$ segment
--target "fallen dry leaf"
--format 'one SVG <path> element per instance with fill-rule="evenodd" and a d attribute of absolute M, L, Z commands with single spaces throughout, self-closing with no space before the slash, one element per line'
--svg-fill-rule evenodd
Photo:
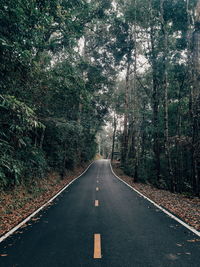
<path fill-rule="evenodd" d="M 152 185 L 140 183 L 134 183 L 133 178 L 128 176 L 123 173 L 122 169 L 120 169 L 119 164 L 120 163 L 114 163 L 112 164 L 114 172 L 122 179 L 144 195 L 152 200 L 156 203 L 169 211 L 173 214 L 180 218 L 187 223 L 196 229 L 200 231 L 200 198 L 194 197 L 188 197 L 181 194 L 176 193 L 172 193 L 166 190 L 159 189 L 152 186 Z M 169 226 L 173 228 L 176 226 Z"/>
<path fill-rule="evenodd" d="M 34 185 L 30 190 L 30 186 L 26 187 L 23 185 L 16 187 L 15 190 L 7 192 L 0 192 L 0 198 L 1 202 L 0 209 L 0 235 L 2 235 L 10 230 L 44 204 L 64 187 L 71 182 L 71 181 L 82 173 L 89 164 L 86 164 L 77 168 L 72 172 L 71 170 L 68 174 L 64 179 L 60 179 L 58 173 L 54 172 L 55 173 L 50 173 L 46 179 L 41 179 L 35 180 L 36 184 L 34 188 Z M 32 224 L 28 223 L 22 226 L 21 228 L 24 228 Z M 49 203 L 49 207 L 55 203 L 53 202 Z M 32 221 L 38 220 L 37 218 L 33 218 Z M 35 193 L 35 188 L 36 188 L 38 193 Z"/>

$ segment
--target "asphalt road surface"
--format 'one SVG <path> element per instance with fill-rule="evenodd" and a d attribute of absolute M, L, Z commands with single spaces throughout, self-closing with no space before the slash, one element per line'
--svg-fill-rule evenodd
<path fill-rule="evenodd" d="M 198 242 L 199 237 L 171 218 L 135 192 L 119 180 L 111 173 L 109 160 L 100 160 L 93 163 L 86 173 L 78 179 L 71 185 L 47 208 L 46 208 L 37 215 L 34 221 L 30 221 L 29 225 L 19 230 L 20 232 L 16 233 L 9 237 L 0 244 L 0 254 L 6 254 L 8 255 L 0 258 L 0 267 L 18 266 L 29 267 L 54 267 L 58 266 L 77 267 L 81 266 L 88 267 L 104 266 L 113 267 L 157 267 L 168 266 L 195 267 L 200 266 L 200 242 Z"/>

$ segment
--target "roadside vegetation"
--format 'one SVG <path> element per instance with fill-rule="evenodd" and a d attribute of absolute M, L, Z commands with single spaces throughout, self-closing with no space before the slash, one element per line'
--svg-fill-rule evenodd
<path fill-rule="evenodd" d="M 124 75 L 117 80 L 113 102 L 113 143 L 112 158 L 121 160 L 120 164 L 126 174 L 133 177 L 135 182 L 141 182 L 150 183 L 159 188 L 167 189 L 173 192 L 185 193 L 196 196 L 200 196 L 200 92 L 199 88 L 200 66 L 200 52 L 199 48 L 200 34 L 200 2 L 193 0 L 178 1 L 172 0 L 167 1 L 161 0 L 135 0 L 131 1 L 117 1 L 116 10 L 118 14 L 111 28 L 118 45 L 116 52 L 120 55 L 118 59 L 122 67 Z M 115 152 L 120 152 L 120 155 Z"/>
<path fill-rule="evenodd" d="M 96 134 L 103 123 L 108 109 L 108 96 L 110 92 L 112 81 L 106 70 L 106 62 L 102 68 L 102 58 L 97 57 L 91 62 L 89 47 L 86 47 L 84 36 L 88 30 L 89 25 L 95 25 L 104 19 L 106 7 L 99 3 L 88 3 L 84 1 L 62 1 L 58 0 L 48 1 L 40 1 L 12 0 L 10 1 L 1 1 L 0 6 L 0 74 L 0 158 L 0 190 L 8 190 L 22 184 L 29 184 L 36 179 L 43 179 L 51 170 L 59 172 L 61 179 L 70 170 L 82 163 L 90 161 L 96 155 Z"/>

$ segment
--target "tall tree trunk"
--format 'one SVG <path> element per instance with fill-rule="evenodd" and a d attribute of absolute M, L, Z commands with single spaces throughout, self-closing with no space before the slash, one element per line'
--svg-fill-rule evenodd
<path fill-rule="evenodd" d="M 193 83 L 191 95 L 192 99 L 192 125 L 193 123 L 192 132 L 192 157 L 193 179 L 193 189 L 196 195 L 200 195 L 200 88 L 200 34 L 200 0 L 198 0 L 195 12 L 195 28 L 193 34 L 193 55 L 192 59 L 193 67 Z"/>
<path fill-rule="evenodd" d="M 131 64 L 130 55 L 128 55 L 127 64 L 126 76 L 125 83 L 125 92 L 124 109 L 124 123 L 123 121 L 124 128 L 123 133 L 122 150 L 121 161 L 122 165 L 125 165 L 126 163 L 127 152 L 128 146 L 128 118 L 129 100 L 130 82 L 130 66 Z"/>
<path fill-rule="evenodd" d="M 113 161 L 114 156 L 115 144 L 116 132 L 117 124 L 116 115 L 114 112 L 113 125 L 113 130 L 112 145 L 112 150 L 111 157 L 111 161 Z"/>
<path fill-rule="evenodd" d="M 134 122 L 135 133 L 133 137 L 135 139 L 133 139 L 135 143 L 135 159 L 134 164 L 135 162 L 134 171 L 134 182 L 137 182 L 138 180 L 138 174 L 139 156 L 139 118 L 138 114 L 139 106 L 139 99 L 137 93 L 136 79 L 137 73 L 137 36 L 136 19 L 137 15 L 135 7 L 135 11 L 134 17 L 135 15 L 134 32 L 134 39 L 135 43 L 134 52 L 134 65 L 133 90 L 133 101 L 134 109 L 133 107 L 134 113 L 133 111 L 134 118 L 133 122 Z M 137 3 L 137 0 L 134 1 L 135 6 L 136 8 Z"/>
<path fill-rule="evenodd" d="M 176 191 L 180 193 L 181 191 L 182 193 L 183 183 L 183 148 L 180 142 L 181 136 L 182 119 L 181 114 L 182 109 L 181 106 L 181 93 L 185 85 L 185 80 L 182 80 L 181 84 L 178 84 L 178 91 L 177 89 L 178 100 L 176 124 L 176 136 L 175 147 L 176 145 L 175 152 L 176 156 L 175 157 L 175 168 L 174 172 L 176 187 Z"/>
<path fill-rule="evenodd" d="M 157 182 L 159 183 L 161 177 L 160 170 L 160 144 L 159 140 L 158 121 L 159 101 L 158 90 L 159 82 L 158 84 L 157 67 L 158 69 L 157 62 L 157 58 L 155 44 L 154 24 L 152 12 L 152 0 L 149 1 L 151 14 L 150 17 L 150 37 L 151 51 L 151 55 L 150 59 L 152 67 L 152 85 L 153 89 L 152 98 L 153 120 L 153 143 L 154 161 L 154 165 L 156 176 Z"/>
<path fill-rule="evenodd" d="M 188 79 L 190 87 L 189 98 L 189 107 L 190 121 L 191 135 L 193 138 L 193 124 L 194 126 L 193 119 L 193 94 L 195 81 L 194 72 L 194 65 L 193 61 L 194 61 L 193 57 L 194 43 L 193 45 L 194 38 L 192 38 L 193 34 L 193 31 L 192 27 L 194 23 L 194 12 L 192 16 L 191 17 L 189 10 L 189 6 L 190 0 L 186 0 L 187 22 L 187 50 L 188 70 Z M 194 148 L 194 140 L 192 140 L 191 149 L 191 164 L 190 168 L 191 178 L 191 182 L 193 189 L 193 193 L 197 192 L 196 191 L 195 172 L 195 166 L 194 153 L 195 155 Z"/>
<path fill-rule="evenodd" d="M 164 20 L 164 1 L 166 0 L 161 0 L 160 3 L 161 24 L 161 28 L 163 36 L 163 79 L 162 83 L 164 94 L 163 104 L 164 108 L 164 143 L 165 153 L 167 161 L 168 176 L 170 177 L 171 191 L 174 192 L 175 190 L 175 184 L 173 172 L 172 168 L 171 157 L 169 139 L 169 126 L 168 107 L 168 92 L 167 77 L 168 57 L 168 39 L 167 35 L 166 24 Z"/>

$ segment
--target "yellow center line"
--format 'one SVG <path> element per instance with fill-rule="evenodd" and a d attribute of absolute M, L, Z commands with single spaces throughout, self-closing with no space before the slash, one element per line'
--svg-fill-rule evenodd
<path fill-rule="evenodd" d="M 101 251 L 101 235 L 99 234 L 94 234 L 94 256 L 92 256 L 96 259 L 102 258 Z"/>
<path fill-rule="evenodd" d="M 99 187 L 96 187 L 96 191 L 99 191 Z"/>
<path fill-rule="evenodd" d="M 95 200 L 95 207 L 98 207 L 99 205 L 99 200 Z"/>

